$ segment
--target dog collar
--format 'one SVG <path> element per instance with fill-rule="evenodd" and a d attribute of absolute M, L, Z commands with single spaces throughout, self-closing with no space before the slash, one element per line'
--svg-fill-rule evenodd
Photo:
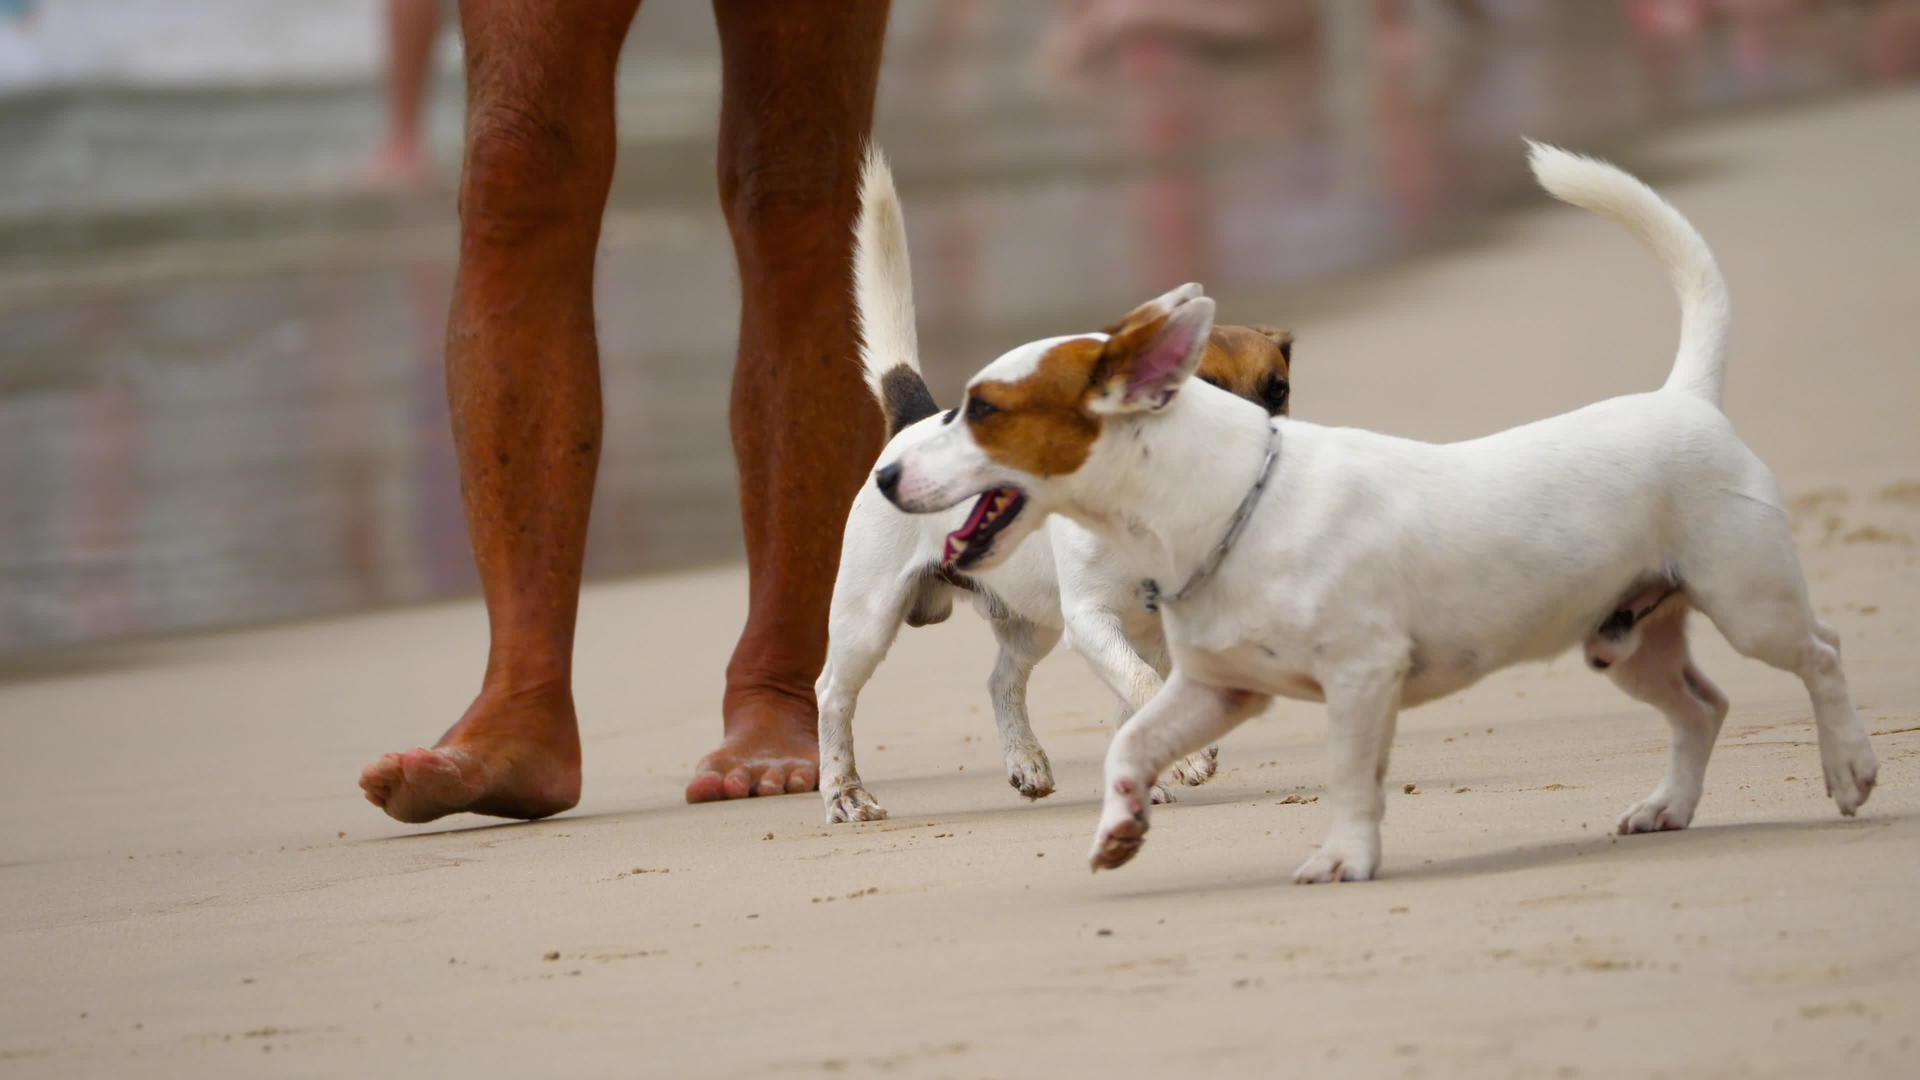
<path fill-rule="evenodd" d="M 1238 506 L 1223 535 L 1204 562 L 1195 570 L 1178 592 L 1164 597 L 1156 580 L 1150 578 L 1143 581 L 1142 586 L 1145 605 L 1149 612 L 1159 612 L 1163 604 L 1182 602 L 1218 569 L 1244 529 L 1275 468 L 1280 450 L 1278 425 L 1271 425 L 1267 452 L 1260 474 Z"/>

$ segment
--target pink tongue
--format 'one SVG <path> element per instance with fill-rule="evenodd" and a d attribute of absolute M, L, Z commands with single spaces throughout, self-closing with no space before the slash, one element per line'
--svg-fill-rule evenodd
<path fill-rule="evenodd" d="M 997 496 L 998 491 L 989 491 L 979 498 L 965 525 L 953 535 L 963 539 L 969 535 L 981 525 L 991 501 Z"/>

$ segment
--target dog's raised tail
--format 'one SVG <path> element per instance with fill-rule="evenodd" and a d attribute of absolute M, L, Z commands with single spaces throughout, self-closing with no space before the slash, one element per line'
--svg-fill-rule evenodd
<path fill-rule="evenodd" d="M 890 439 L 906 427 L 939 411 L 919 369 L 909 256 L 904 221 L 890 170 L 879 147 L 869 144 L 864 163 L 853 260 L 856 311 L 861 333 L 861 360 L 866 381 L 885 412 Z"/>
<path fill-rule="evenodd" d="M 1682 214 L 1641 181 L 1613 165 L 1529 140 L 1531 166 L 1537 180 L 1549 193 L 1566 202 L 1600 214 L 1624 226 L 1650 248 L 1667 270 L 1681 306 L 1681 332 L 1675 363 L 1664 388 L 1692 393 L 1720 406 L 1722 396 L 1730 302 L 1726 285 L 1707 243 Z"/>

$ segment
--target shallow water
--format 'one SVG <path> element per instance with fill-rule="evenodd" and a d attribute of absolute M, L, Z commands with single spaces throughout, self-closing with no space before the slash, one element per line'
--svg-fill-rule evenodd
<path fill-rule="evenodd" d="M 431 599 L 473 589 L 447 424 L 439 357 L 455 233 L 448 191 L 394 198 L 342 183 L 376 135 L 377 94 L 354 80 L 244 88 L 215 80 L 160 89 L 77 85 L 0 99 L 0 651 Z M 1223 50 L 1136 38 L 1078 64 L 1052 5 L 900 4 L 881 92 L 881 137 L 895 161 L 909 217 L 926 365 L 941 396 L 997 351 L 1039 333 L 1094 327 L 1143 297 L 1189 278 L 1222 295 L 1267 299 L 1228 318 L 1300 324 L 1288 298 L 1305 284 L 1403 259 L 1528 193 L 1517 137 L 1522 132 L 1604 152 L 1652 126 L 1911 78 L 1920 65 L 1920 3 L 1797 7 L 1792 14 L 1665 36 L 1633 25 L 1615 4 L 1489 4 L 1495 19 L 1475 29 L 1421 5 L 1412 31 L 1382 36 L 1350 5 L 1312 41 Z M 599 274 L 607 427 L 588 561 L 594 575 L 646 572 L 737 557 L 740 550 L 724 412 L 736 307 L 729 245 L 711 194 L 716 72 L 704 5 L 651 4 L 642 15 L 622 82 L 622 148 Z M 435 138 L 444 161 L 458 160 L 458 86 L 447 84 L 436 101 Z"/>

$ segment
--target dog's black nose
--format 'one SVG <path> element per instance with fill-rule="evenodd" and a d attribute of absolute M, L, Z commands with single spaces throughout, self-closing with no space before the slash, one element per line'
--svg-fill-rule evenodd
<path fill-rule="evenodd" d="M 900 479 L 901 467 L 898 462 L 886 465 L 875 472 L 875 483 L 880 492 L 892 501 Z"/>

